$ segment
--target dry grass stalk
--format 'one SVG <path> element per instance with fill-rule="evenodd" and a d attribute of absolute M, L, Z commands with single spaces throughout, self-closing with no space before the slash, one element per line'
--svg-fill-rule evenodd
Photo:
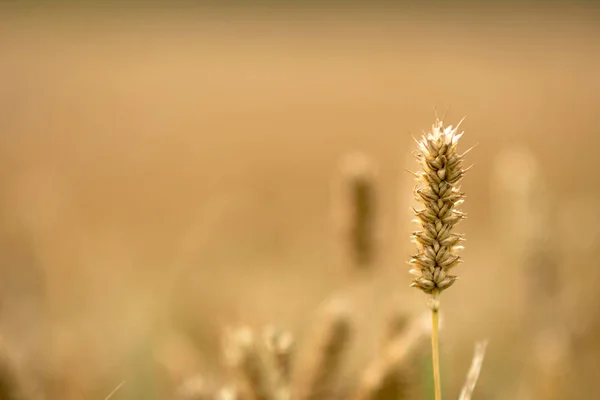
<path fill-rule="evenodd" d="M 414 387 L 413 367 L 416 358 L 424 349 L 430 330 L 426 318 L 419 318 L 409 323 L 405 323 L 403 331 L 397 331 L 396 337 L 390 341 L 380 356 L 363 372 L 354 400 L 383 400 L 408 398 Z"/>
<path fill-rule="evenodd" d="M 126 381 L 123 381 L 113 389 L 104 399 L 105 400 L 109 400 L 115 396 L 126 383 Z"/>
<path fill-rule="evenodd" d="M 475 351 L 470 368 L 468 372 L 466 381 L 463 387 L 460 395 L 459 400 L 470 400 L 472 396 L 473 391 L 477 383 L 480 374 L 487 345 L 487 341 L 476 343 Z"/>
<path fill-rule="evenodd" d="M 457 154 L 457 145 L 462 133 L 458 133 L 458 127 L 449 126 L 443 129 L 443 123 L 439 119 L 434 123 L 431 131 L 423 135 L 420 141 L 416 140 L 418 147 L 414 154 L 422 168 L 413 174 L 418 182 L 414 191 L 416 199 L 425 207 L 415 211 L 416 221 L 422 229 L 413 233 L 412 238 L 417 247 L 417 254 L 411 257 L 410 263 L 413 267 L 409 272 L 416 276 L 411 284 L 431 296 L 429 304 L 432 312 L 432 350 L 435 396 L 436 400 L 441 400 L 441 389 L 439 371 L 438 325 L 439 321 L 439 294 L 453 284 L 457 278 L 448 272 L 462 261 L 456 253 L 461 248 L 460 243 L 463 239 L 463 235 L 453 232 L 453 228 L 465 215 L 455 207 L 464 201 L 464 193 L 460 192 L 458 185 L 466 170 L 462 168 L 464 154 Z"/>
<path fill-rule="evenodd" d="M 276 382 L 276 378 L 272 367 L 262 358 L 253 333 L 248 327 L 237 330 L 231 334 L 225 348 L 226 356 L 227 361 L 241 383 L 243 388 L 248 394 L 249 400 L 277 400 Z"/>
<path fill-rule="evenodd" d="M 345 157 L 342 161 L 342 188 L 340 210 L 343 214 L 340 221 L 344 245 L 350 261 L 356 268 L 366 268 L 373 264 L 376 258 L 375 222 L 377 209 L 377 195 L 375 186 L 376 170 L 374 161 L 362 153 L 354 153 Z"/>
<path fill-rule="evenodd" d="M 341 369 L 343 358 L 348 347 L 352 332 L 352 326 L 348 310 L 345 305 L 339 302 L 332 302 L 329 306 L 314 338 L 316 342 L 311 350 L 309 362 L 304 374 L 300 378 L 300 385 L 296 387 L 299 400 L 315 400 L 330 399 L 334 388 L 334 383 Z"/>

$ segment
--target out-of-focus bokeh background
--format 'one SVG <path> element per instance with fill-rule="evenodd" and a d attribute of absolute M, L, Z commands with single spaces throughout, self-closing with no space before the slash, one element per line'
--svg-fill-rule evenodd
<path fill-rule="evenodd" d="M 273 322 L 290 328 L 301 343 L 325 300 L 339 295 L 350 302 L 357 332 L 348 362 L 347 381 L 372 355 L 387 314 L 398 307 L 410 317 L 427 311 L 425 295 L 411 288 L 406 261 L 412 253 L 411 195 L 414 137 L 431 127 L 436 112 L 452 125 L 464 117 L 462 150 L 477 145 L 465 158 L 473 166 L 462 183 L 468 219 L 456 227 L 466 235 L 464 262 L 457 270 L 460 280 L 442 296 L 442 376 L 446 397 L 458 396 L 477 340 L 490 341 L 475 399 L 593 398 L 600 373 L 599 311 L 598 302 L 600 222 L 598 165 L 600 84 L 600 10 L 591 2 L 515 4 L 429 3 L 416 6 L 331 2 L 198 5 L 7 2 L 0 5 L 0 327 L 4 349 L 13 355 L 25 382 L 46 399 L 102 399 L 122 381 L 127 381 L 113 399 L 167 399 L 176 376 L 197 373 L 217 382 L 223 378 L 220 336 L 226 327 L 243 323 L 257 328 Z M 359 150 L 376 162 L 376 258 L 366 271 L 358 271 L 344 255 L 347 246 L 339 230 L 340 190 L 344 179 L 339 160 Z M 564 382 L 559 397 L 540 394 L 548 382 Z"/>

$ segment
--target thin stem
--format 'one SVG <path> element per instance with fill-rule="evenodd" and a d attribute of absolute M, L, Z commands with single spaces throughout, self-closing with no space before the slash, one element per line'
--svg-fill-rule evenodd
<path fill-rule="evenodd" d="M 433 368 L 434 382 L 435 400 L 442 400 L 441 391 L 441 386 L 439 364 L 439 303 L 436 294 L 434 294 L 431 308 L 432 312 L 432 356 Z"/>

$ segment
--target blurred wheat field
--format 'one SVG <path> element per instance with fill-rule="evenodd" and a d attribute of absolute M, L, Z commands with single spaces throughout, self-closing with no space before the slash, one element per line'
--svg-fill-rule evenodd
<path fill-rule="evenodd" d="M 333 293 L 349 294 L 360 328 L 349 371 L 369 360 L 384 315 L 397 303 L 412 316 L 420 314 L 424 298 L 408 287 L 410 280 L 404 262 L 411 252 L 410 195 L 413 139 L 434 120 L 434 106 L 453 125 L 465 115 L 463 146 L 477 145 L 467 159 L 475 165 L 464 180 L 467 244 L 458 289 L 445 294 L 442 341 L 444 392 L 458 394 L 469 365 L 473 343 L 485 337 L 490 340 L 476 399 L 515 398 L 528 359 L 531 282 L 524 278 L 526 244 L 518 230 L 527 222 L 510 209 L 511 178 L 497 178 L 498 160 L 515 160 L 501 155 L 516 150 L 529 155 L 546 190 L 523 211 L 526 216 L 549 200 L 551 221 L 547 229 L 555 246 L 561 286 L 560 306 L 569 326 L 597 319 L 598 245 L 599 192 L 595 174 L 596 111 L 600 96 L 600 26 L 596 7 L 555 4 L 551 6 L 429 7 L 198 7 L 0 6 L 0 234 L 1 284 L 0 333 L 30 373 L 43 382 L 49 399 L 103 398 L 119 381 L 129 381 L 114 398 L 155 398 L 139 391 L 148 378 L 135 378 L 164 351 L 182 355 L 177 367 L 219 376 L 220 333 L 227 324 L 246 323 L 257 327 L 275 321 L 290 327 L 302 339 L 318 306 Z M 339 242 L 332 224 L 339 158 L 357 149 L 370 155 L 377 163 L 379 259 L 370 274 L 351 274 L 339 257 Z M 600 376 L 599 343 L 588 333 L 571 378 L 570 398 L 581 398 Z M 513 169 L 515 187 L 532 164 Z M 192 341 L 178 340 L 181 331 Z M 159 393 L 162 382 L 151 381 Z"/>

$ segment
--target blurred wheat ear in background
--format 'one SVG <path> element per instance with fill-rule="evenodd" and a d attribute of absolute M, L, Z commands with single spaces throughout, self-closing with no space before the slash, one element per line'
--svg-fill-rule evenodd
<path fill-rule="evenodd" d="M 494 159 L 492 178 L 493 193 L 491 197 L 492 207 L 499 211 L 494 215 L 497 233 L 501 236 L 503 246 L 510 255 L 513 262 L 522 264 L 523 277 L 521 281 L 526 287 L 526 306 L 524 323 L 535 329 L 545 328 L 558 322 L 561 315 L 560 298 L 561 294 L 560 279 L 560 249 L 557 236 L 558 227 L 555 206 L 555 196 L 548 186 L 541 166 L 535 156 L 525 147 L 516 147 L 501 151 Z"/>
<path fill-rule="evenodd" d="M 565 308 L 562 301 L 563 289 L 561 285 L 561 250 L 557 235 L 558 227 L 555 195 L 548 186 L 542 168 L 534 154 L 524 146 L 505 149 L 495 157 L 492 175 L 492 201 L 498 201 L 493 207 L 500 211 L 496 216 L 497 233 L 501 238 L 503 246 L 510 255 L 510 260 L 520 265 L 523 275 L 520 281 L 525 287 L 523 324 L 530 333 L 527 348 L 529 352 L 521 385 L 521 397 L 526 398 L 561 399 L 569 396 L 565 378 L 572 368 L 570 351 L 571 333 L 565 325 Z"/>
<path fill-rule="evenodd" d="M 340 168 L 334 201 L 334 210 L 337 214 L 336 223 L 339 233 L 344 263 L 352 267 L 352 271 L 372 268 L 377 261 L 377 237 L 376 228 L 378 208 L 377 191 L 376 187 L 377 169 L 375 161 L 364 153 L 354 152 L 344 156 L 340 162 Z"/>
<path fill-rule="evenodd" d="M 274 371 L 274 366 L 261 353 L 258 342 L 253 331 L 247 327 L 243 327 L 235 330 L 228 335 L 225 349 L 227 361 L 232 369 L 235 373 L 244 397 L 250 400 L 277 400 L 276 377 Z"/>
<path fill-rule="evenodd" d="M 351 319 L 351 314 L 347 304 L 343 300 L 335 299 L 326 304 L 320 319 L 316 325 L 308 348 L 304 350 L 307 356 L 306 363 L 299 372 L 297 385 L 295 385 L 298 391 L 297 395 L 299 400 L 319 400 L 331 398 L 337 389 L 337 379 L 343 366 L 344 358 L 348 356 L 349 344 L 353 337 L 355 328 Z"/>
<path fill-rule="evenodd" d="M 269 325 L 265 329 L 263 333 L 266 348 L 277 370 L 277 380 L 278 390 L 282 390 L 289 391 L 292 371 L 292 364 L 294 352 L 294 338 L 291 332 L 284 330 L 273 325 Z"/>
<path fill-rule="evenodd" d="M 413 398 L 418 388 L 417 367 L 417 358 L 423 353 L 430 335 L 430 327 L 428 321 L 428 315 L 408 321 L 404 319 L 400 325 L 395 324 L 398 320 L 394 318 L 393 329 L 388 330 L 394 334 L 389 337 L 379 355 L 365 369 L 360 379 L 354 400 L 384 400 Z"/>

